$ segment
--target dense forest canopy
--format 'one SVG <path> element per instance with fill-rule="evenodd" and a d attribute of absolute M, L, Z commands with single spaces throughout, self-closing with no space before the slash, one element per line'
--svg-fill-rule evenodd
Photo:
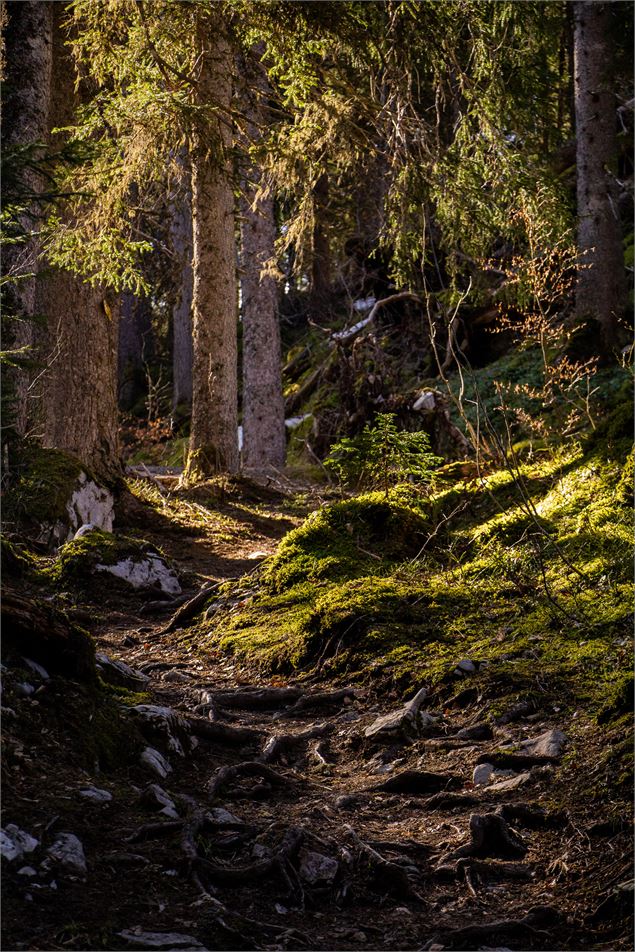
<path fill-rule="evenodd" d="M 597 0 L 3 0 L 2 5 L 2 531 L 9 799 L 2 833 L 8 902 L 7 935 L 14 948 L 375 948 L 585 948 L 629 948 L 626 807 L 632 788 L 630 633 L 632 628 L 633 3 Z M 118 864 L 128 867 L 137 892 L 146 869 L 160 930 L 125 891 Z M 121 914 L 92 914 L 103 889 L 117 893 Z M 366 920 L 377 902 L 399 925 L 383 931 Z M 178 870 L 160 852 L 174 832 L 181 838 Z M 588 843 L 610 835 L 611 862 L 602 862 Z M 45 896 L 47 912 L 29 925 L 22 910 Z M 226 810 L 232 796 L 249 802 L 245 821 Z M 93 831 L 76 798 L 101 812 Z M 121 853 L 121 828 L 140 851 Z M 422 805 L 431 835 L 425 842 L 417 816 Z M 140 823 L 139 811 L 161 813 L 158 823 Z M 275 795 L 282 805 L 275 822 L 266 805 Z"/>

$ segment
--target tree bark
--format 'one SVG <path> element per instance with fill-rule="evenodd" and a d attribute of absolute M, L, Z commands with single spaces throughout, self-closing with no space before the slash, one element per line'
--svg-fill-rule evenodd
<path fill-rule="evenodd" d="M 330 243 L 326 223 L 326 213 L 329 197 L 329 182 L 326 174 L 322 174 L 317 181 L 313 189 L 314 207 L 313 249 L 311 276 L 310 307 L 312 318 L 318 322 L 326 317 L 325 311 L 328 306 L 332 283 Z"/>
<path fill-rule="evenodd" d="M 152 358 L 154 348 L 153 333 L 149 303 L 146 298 L 138 298 L 134 294 L 127 292 L 121 296 L 118 344 L 118 405 L 125 410 L 131 410 L 145 391 L 146 386 L 145 369 L 144 365 Z"/>
<path fill-rule="evenodd" d="M 222 111 L 205 124 L 200 123 L 192 138 L 193 300 L 193 370 L 191 435 L 185 479 L 192 480 L 223 471 L 234 472 L 238 469 L 237 417 L 237 286 L 234 223 L 234 202 L 231 178 L 231 129 L 222 110 L 229 110 L 232 95 L 231 52 L 221 15 L 212 8 L 207 15 L 200 14 L 198 25 L 199 74 L 196 89 L 196 104 L 202 112 L 212 103 Z"/>
<path fill-rule="evenodd" d="M 626 288 L 615 176 L 617 151 L 616 132 L 616 105 L 612 77 L 612 46 L 610 38 L 611 3 L 579 1 L 574 3 L 575 106 L 577 141 L 577 183 L 579 267 L 576 286 L 576 317 L 579 323 L 595 322 L 599 327 L 601 353 L 608 358 L 619 343 L 618 322 L 624 308 Z"/>
<path fill-rule="evenodd" d="M 274 257 L 276 232 L 273 196 L 258 196 L 262 172 L 252 163 L 245 172 L 241 202 L 241 283 L 243 338 L 243 464 L 246 468 L 263 471 L 270 467 L 281 467 L 284 463 L 286 446 L 277 284 L 273 275 L 263 273 L 266 263 Z M 252 95 L 246 105 L 253 120 L 246 129 L 249 140 L 254 141 L 258 138 L 258 125 L 265 120 L 264 111 Z M 257 71 L 259 63 L 255 62 L 250 77 L 256 94 L 267 95 L 267 79 Z"/>
<path fill-rule="evenodd" d="M 5 9 L 6 96 L 3 113 L 3 146 L 4 150 L 45 142 L 49 129 L 49 110 L 52 69 L 52 37 L 53 21 L 51 4 L 36 0 L 25 2 L 8 2 Z M 12 347 L 33 349 L 37 332 L 32 321 L 35 315 L 36 277 L 39 242 L 35 236 L 23 244 L 5 248 L 3 254 L 3 276 L 16 280 L 12 282 L 7 304 L 18 320 L 12 329 Z M 26 435 L 29 425 L 29 387 L 32 373 L 25 369 L 15 369 L 11 373 L 15 399 L 15 428 L 21 436 Z M 24 186 L 35 194 L 41 189 L 42 184 L 35 172 L 27 170 L 23 173 Z M 30 232 L 34 225 L 33 219 L 26 215 L 21 224 L 25 232 Z"/>
<path fill-rule="evenodd" d="M 172 248 L 175 259 L 175 273 L 178 277 L 178 295 L 172 310 L 173 328 L 173 409 L 180 407 L 191 407 L 192 399 L 192 374 L 193 356 L 192 333 L 192 307 L 193 285 L 192 260 L 192 198 L 188 177 L 184 174 L 170 205 L 170 233 Z"/>
<path fill-rule="evenodd" d="M 68 272 L 55 268 L 50 268 L 39 276 L 36 291 L 36 311 L 46 317 L 46 345 L 41 349 L 44 367 L 36 386 L 39 403 L 40 434 L 44 445 L 73 453 L 96 475 L 111 480 L 120 474 L 117 425 L 117 338 L 118 304 Z M 45 4 L 53 10 L 53 65 L 49 122 L 52 129 L 72 123 L 78 102 L 74 87 L 74 67 L 65 43 L 66 38 L 62 25 L 65 13 L 63 4 Z"/>

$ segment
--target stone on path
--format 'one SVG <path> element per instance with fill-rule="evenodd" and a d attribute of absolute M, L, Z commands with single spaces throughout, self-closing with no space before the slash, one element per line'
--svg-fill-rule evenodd
<path fill-rule="evenodd" d="M 0 830 L 0 855 L 10 862 L 19 859 L 27 853 L 33 852 L 39 845 L 39 841 L 25 831 L 21 829 L 15 824 L 7 824 L 6 828 Z"/>
<path fill-rule="evenodd" d="M 419 737 L 441 732 L 438 726 L 438 719 L 429 714 L 420 712 L 420 707 L 427 695 L 427 689 L 423 688 L 406 704 L 401 709 L 379 717 L 364 731 L 365 737 L 369 739 L 395 739 L 411 741 Z"/>
<path fill-rule="evenodd" d="M 517 789 L 527 784 L 532 778 L 531 772 L 527 771 L 512 777 L 495 783 L 488 786 L 488 793 L 506 792 L 508 791 Z M 480 765 L 481 767 L 490 765 Z"/>
<path fill-rule="evenodd" d="M 131 667 L 121 660 L 115 660 L 103 653 L 95 654 L 96 666 L 103 680 L 112 685 L 132 689 L 138 690 L 146 685 L 150 679 L 147 675 L 140 671 Z"/>
<path fill-rule="evenodd" d="M 493 773 L 494 769 L 493 765 L 489 763 L 484 763 L 476 766 L 474 770 L 472 779 L 475 786 L 483 786 L 489 783 L 489 781 Z"/>
<path fill-rule="evenodd" d="M 204 950 L 205 948 L 197 939 L 191 936 L 178 933 L 146 932 L 138 929 L 124 930 L 117 934 L 122 938 L 133 948 L 165 950 L 167 952 L 174 950 L 185 952 L 189 950 Z"/>
<path fill-rule="evenodd" d="M 317 852 L 309 851 L 305 851 L 300 857 L 299 875 L 306 882 L 312 885 L 319 884 L 329 884 L 333 882 L 337 874 L 339 867 L 338 862 L 332 858 Z"/>
<path fill-rule="evenodd" d="M 47 855 L 56 863 L 71 873 L 76 875 L 85 876 L 87 869 L 86 860 L 82 843 L 77 836 L 71 833 L 60 833 L 53 844 L 47 851 Z"/>
<path fill-rule="evenodd" d="M 140 757 L 140 762 L 147 767 L 162 779 L 165 779 L 172 771 L 172 767 L 159 751 L 150 747 L 146 747 Z"/>
<path fill-rule="evenodd" d="M 93 786 L 87 787 L 79 790 L 79 796 L 97 802 L 105 802 L 112 801 L 113 796 L 110 792 Z"/>
<path fill-rule="evenodd" d="M 95 571 L 102 573 L 108 573 L 131 585 L 134 589 L 158 589 L 167 595 L 179 595 L 182 590 L 176 574 L 158 555 L 151 554 L 141 559 L 136 559 L 129 557 L 113 565 L 96 564 Z"/>
<path fill-rule="evenodd" d="M 179 819 L 179 815 L 174 802 L 165 791 L 157 784 L 150 784 L 144 791 L 140 798 L 140 802 L 152 810 L 156 811 L 170 819 Z"/>
<path fill-rule="evenodd" d="M 520 753 L 527 755 L 557 759 L 561 756 L 567 739 L 566 735 L 561 730 L 555 729 L 550 729 L 535 738 L 522 741 L 520 745 Z"/>

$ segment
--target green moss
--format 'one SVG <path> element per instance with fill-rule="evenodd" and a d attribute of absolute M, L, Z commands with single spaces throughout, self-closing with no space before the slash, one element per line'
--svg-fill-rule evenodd
<path fill-rule="evenodd" d="M 0 539 L 0 552 L 2 573 L 7 576 L 22 578 L 36 573 L 38 564 L 36 557 L 25 547 L 16 543 L 11 542 L 3 536 Z"/>
<path fill-rule="evenodd" d="M 46 523 L 55 522 L 66 515 L 66 505 L 71 496 L 81 472 L 85 472 L 90 477 L 86 467 L 76 458 L 59 450 L 47 449 L 27 443 L 22 449 L 14 465 L 16 476 L 10 485 L 4 500 L 4 517 L 6 521 Z"/>
<path fill-rule="evenodd" d="M 397 562 L 416 555 L 425 541 L 429 524 L 419 511 L 407 505 L 406 500 L 417 506 L 421 505 L 418 500 L 408 499 L 405 493 L 394 493 L 387 498 L 376 492 L 353 498 L 324 508 L 312 514 L 303 525 L 286 536 L 263 574 L 263 584 L 269 591 L 278 592 L 299 582 L 354 577 L 368 573 L 370 568 L 382 562 Z"/>

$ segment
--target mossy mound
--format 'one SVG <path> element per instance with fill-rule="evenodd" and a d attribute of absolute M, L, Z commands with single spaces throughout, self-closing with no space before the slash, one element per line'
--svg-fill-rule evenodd
<path fill-rule="evenodd" d="M 432 685 L 443 701 L 463 683 L 454 671 L 461 658 L 478 660 L 478 686 L 494 711 L 532 696 L 538 710 L 555 703 L 563 711 L 584 704 L 591 714 L 601 712 L 612 683 L 631 667 L 626 643 L 630 632 L 631 593 L 632 509 L 617 492 L 623 478 L 624 463 L 597 450 L 589 453 L 577 446 L 524 461 L 515 471 L 503 470 L 441 490 L 424 502 L 408 507 L 398 492 L 385 501 L 379 493 L 323 508 L 283 540 L 277 555 L 262 572 L 260 590 L 231 610 L 215 615 L 212 636 L 225 650 L 270 669 L 320 668 L 349 679 L 392 682 L 406 689 L 424 682 Z"/>
<path fill-rule="evenodd" d="M 3 536 L 0 539 L 0 563 L 3 576 L 15 578 L 23 578 L 36 572 L 37 568 L 37 560 L 29 551 L 26 547 L 18 543 L 10 541 Z"/>
<path fill-rule="evenodd" d="M 331 505 L 312 514 L 303 525 L 289 533 L 282 542 L 275 557 L 268 565 L 263 575 L 263 585 L 268 592 L 278 593 L 301 582 L 352 578 L 366 574 L 380 563 L 396 563 L 415 556 L 420 550 L 429 532 L 429 522 L 422 513 L 421 502 L 404 491 L 387 496 L 378 492 L 370 493 Z"/>
<path fill-rule="evenodd" d="M 60 548 L 57 558 L 49 572 L 51 578 L 66 585 L 81 584 L 96 578 L 95 568 L 98 564 L 110 566 L 129 558 L 139 560 L 151 553 L 164 558 L 158 548 L 144 541 L 95 529 L 67 543 Z M 112 575 L 108 575 L 108 584 L 128 588 L 125 584 Z"/>

